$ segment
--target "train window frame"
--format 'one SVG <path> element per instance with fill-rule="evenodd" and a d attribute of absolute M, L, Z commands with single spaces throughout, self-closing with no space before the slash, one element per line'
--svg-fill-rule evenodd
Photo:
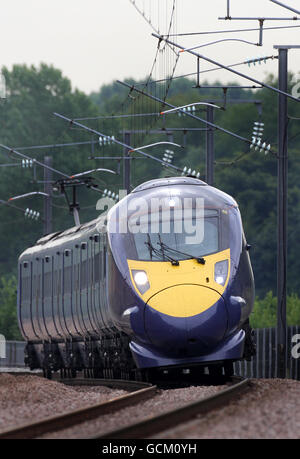
<path fill-rule="evenodd" d="M 215 212 L 213 214 L 205 216 L 205 220 L 212 219 L 212 218 L 217 220 L 217 229 L 218 233 L 217 238 L 217 250 L 199 255 L 199 256 L 203 257 L 208 256 L 215 254 L 219 252 L 222 246 L 221 221 L 221 216 L 220 209 L 213 209 L 208 207 L 204 210 Z M 128 233 L 130 237 L 127 236 L 127 241 L 131 247 L 131 258 L 138 261 L 149 262 L 160 262 L 164 260 L 160 259 L 152 259 L 140 258 L 137 250 L 135 238 L 135 234 Z M 178 254 L 178 261 L 184 261 L 190 258 L 180 258 Z M 136 253 L 133 255 L 133 251 Z M 161 218 L 160 221 L 161 223 Z M 162 234 L 164 233 L 159 233 Z"/>

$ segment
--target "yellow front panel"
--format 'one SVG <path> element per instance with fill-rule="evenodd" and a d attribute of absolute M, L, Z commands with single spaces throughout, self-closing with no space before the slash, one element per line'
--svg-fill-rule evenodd
<path fill-rule="evenodd" d="M 165 314 L 177 317 L 189 317 L 203 312 L 213 305 L 219 298 L 223 294 L 229 280 L 230 266 L 230 249 L 225 250 L 205 257 L 205 265 L 200 264 L 195 260 L 181 260 L 179 266 L 172 266 L 170 262 L 164 261 L 146 261 L 128 260 L 128 265 L 133 286 L 140 297 L 147 303 L 156 310 Z M 137 288 L 132 276 L 132 270 L 142 270 L 146 272 L 149 280 L 150 288 L 142 295 Z M 214 281 L 214 270 L 216 262 L 228 260 L 228 275 L 224 287 Z M 161 292 L 156 299 L 155 296 L 158 292 Z M 201 291 L 197 287 L 202 286 Z M 176 288 L 169 288 L 176 286 Z"/>
<path fill-rule="evenodd" d="M 220 299 L 220 295 L 214 290 L 199 285 L 189 284 L 180 284 L 166 289 L 155 295 L 148 301 L 148 305 L 154 309 L 164 314 L 174 317 L 191 317 L 200 314 L 208 309 Z"/>

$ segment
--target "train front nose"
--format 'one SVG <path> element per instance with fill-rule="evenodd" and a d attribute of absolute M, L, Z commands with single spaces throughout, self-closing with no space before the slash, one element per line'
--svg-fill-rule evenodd
<path fill-rule="evenodd" d="M 145 305 L 144 316 L 145 331 L 150 342 L 157 348 L 162 349 L 170 355 L 199 354 L 206 353 L 210 350 L 214 349 L 220 342 L 226 333 L 228 320 L 226 305 L 221 295 L 215 290 L 211 288 L 196 284 L 183 284 L 172 286 L 162 290 L 152 296 Z"/>

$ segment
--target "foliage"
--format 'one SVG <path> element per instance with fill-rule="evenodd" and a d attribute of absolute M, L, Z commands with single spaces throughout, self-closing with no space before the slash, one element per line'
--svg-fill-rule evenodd
<path fill-rule="evenodd" d="M 35 145 L 49 145 L 61 143 L 92 140 L 91 136 L 73 129 L 64 121 L 54 117 L 53 113 L 56 112 L 73 117 L 79 116 L 83 113 L 92 116 L 97 115 L 97 109 L 89 97 L 77 90 L 72 90 L 71 82 L 58 70 L 43 64 L 38 68 L 15 65 L 11 71 L 2 69 L 6 79 L 7 91 L 7 98 L 0 107 L 0 143 L 13 148 Z M 0 276 L 10 272 L 16 274 L 17 259 L 19 254 L 43 235 L 43 223 L 25 219 L 21 212 L 13 208 L 0 204 L 0 245 L 1 249 L 0 258 Z M 0 148 L 0 164 L 14 163 L 20 167 L 0 167 L 0 199 L 5 201 L 13 196 L 32 191 L 43 191 L 43 186 L 40 182 L 44 176 L 44 171 L 39 166 L 36 170 L 36 181 L 33 169 L 22 169 L 20 158 L 13 154 L 9 154 L 4 150 Z M 78 147 L 37 149 L 21 151 L 31 157 L 43 161 L 45 154 L 53 157 L 53 167 L 65 173 L 72 174 L 97 167 L 96 163 L 88 160 L 91 150 L 91 145 Z M 69 227 L 74 224 L 68 210 L 64 197 L 56 194 L 53 200 L 53 217 L 54 225 L 53 232 Z M 86 190 L 80 190 L 80 200 L 83 222 L 96 217 L 95 205 L 99 195 Z M 43 215 L 43 201 L 39 196 L 31 199 L 16 201 L 15 205 L 24 210 L 28 207 L 38 211 Z M 54 175 L 53 180 L 59 179 L 59 175 Z"/>
<path fill-rule="evenodd" d="M 17 287 L 16 278 L 13 276 L 7 278 L 3 276 L 0 280 L 0 334 L 3 334 L 7 340 L 22 340 L 18 325 L 17 312 Z"/>
<path fill-rule="evenodd" d="M 277 299 L 270 290 L 263 299 L 256 299 L 253 311 L 250 317 L 250 323 L 253 328 L 259 328 L 276 327 L 277 323 Z M 295 293 L 287 297 L 287 325 L 300 325 L 300 299 Z"/>
<path fill-rule="evenodd" d="M 215 186 L 233 196 L 239 204 L 247 239 L 252 246 L 251 257 L 256 283 L 257 294 L 262 298 L 269 290 L 276 291 L 276 265 L 277 243 L 277 160 L 276 155 L 266 155 L 249 147 L 227 134 L 215 131 Z M 254 123 L 259 117 L 257 102 L 261 102 L 263 109 L 262 120 L 265 124 L 263 140 L 271 144 L 276 152 L 278 131 L 277 129 L 278 95 L 266 89 L 256 91 L 237 89 L 228 91 L 227 111 L 215 110 L 215 124 L 251 140 Z M 300 144 L 300 133 L 299 120 L 289 120 L 289 185 L 288 198 L 289 202 L 288 267 L 287 291 L 300 294 L 300 243 L 298 236 L 300 221 L 300 194 L 299 181 L 300 165 L 297 154 Z M 202 177 L 205 181 L 206 132 L 193 131 L 185 135 L 181 132 L 174 133 L 174 142 L 182 145 L 186 142 L 186 148 L 182 150 L 175 149 L 175 164 L 182 167 L 187 166 L 202 172 Z M 191 80 L 183 78 L 173 81 L 169 93 L 168 102 L 176 106 L 201 100 L 216 100 L 222 105 L 222 91 L 215 89 L 196 91 Z M 164 175 L 173 175 L 172 171 L 163 170 L 159 165 L 148 161 L 136 161 L 133 168 L 132 178 L 133 186 L 145 180 Z M 203 128 L 204 124 L 189 117 L 180 117 L 175 114 L 163 120 L 158 119 L 156 126 L 172 127 Z M 115 100 L 109 91 L 108 86 L 98 92 L 101 100 L 99 108 L 110 107 L 110 101 L 114 102 L 110 113 L 116 112 Z M 133 145 L 141 145 L 156 141 L 164 140 L 161 135 L 145 135 L 143 140 L 133 135 L 132 141 Z M 135 120 L 123 121 L 122 129 L 133 129 L 150 128 L 146 121 Z M 147 109 L 146 102 L 139 102 L 137 97 L 129 106 L 133 112 L 142 112 Z M 290 101 L 289 106 L 289 115 L 299 118 L 297 103 Z M 118 87 L 117 92 L 121 107 L 128 93 Z M 276 88 L 278 83 L 274 76 L 269 75 L 265 81 Z M 229 103 L 240 99 L 249 100 L 249 104 L 238 105 Z M 195 113 L 202 119 L 206 118 L 205 110 Z M 159 111 L 161 107 L 157 103 L 151 110 Z M 111 91 L 117 88 L 115 83 L 110 86 Z M 290 93 L 293 78 L 290 74 Z"/>
<path fill-rule="evenodd" d="M 12 147 L 72 142 L 97 141 L 97 137 L 78 129 L 70 128 L 69 124 L 53 116 L 53 112 L 61 113 L 73 119 L 77 117 L 93 118 L 81 122 L 103 133 L 122 140 L 122 131 L 133 130 L 146 132 L 132 135 L 130 144 L 135 147 L 163 140 L 171 140 L 160 134 L 149 134 L 153 128 L 193 128 L 204 128 L 205 124 L 186 116 L 179 115 L 127 118 L 94 118 L 98 116 L 139 113 L 160 113 L 162 105 L 139 96 L 115 82 L 102 88 L 89 96 L 73 88 L 70 81 L 59 70 L 41 63 L 39 68 L 16 65 L 10 70 L 3 68 L 7 87 L 7 98 L 0 106 L 0 143 Z M 276 291 L 277 167 L 277 157 L 260 153 L 226 134 L 215 131 L 215 186 L 233 196 L 239 203 L 247 239 L 252 246 L 251 255 L 258 298 L 255 310 L 267 315 L 264 323 L 272 323 L 275 298 L 266 292 Z M 262 120 L 265 124 L 264 140 L 277 149 L 277 95 L 268 90 L 253 91 L 237 88 L 228 92 L 226 111 L 215 110 L 215 123 L 251 140 L 253 123 L 258 120 L 257 99 L 262 102 L 263 110 Z M 291 312 L 289 320 L 298 321 L 297 297 L 300 293 L 300 242 L 298 236 L 300 221 L 300 190 L 299 186 L 300 164 L 297 155 L 300 145 L 300 131 L 299 122 L 291 119 L 289 123 L 289 176 L 288 289 Z M 15 209 L 0 204 L 0 277 L 6 275 L 6 281 L 16 274 L 17 256 L 43 234 L 42 224 L 24 219 L 24 215 Z M 100 146 L 97 142 L 94 146 L 84 145 L 77 147 L 35 149 L 25 151 L 29 156 L 42 160 L 46 154 L 52 156 L 54 167 L 70 175 L 97 167 L 104 167 L 117 170 L 116 161 L 100 160 L 88 160 L 89 156 L 119 156 L 123 154 L 123 147 L 115 145 Z M 0 200 L 6 200 L 12 196 L 42 189 L 43 171 L 38 167 L 36 182 L 31 169 L 21 169 L 19 158 L 0 149 L 0 164 L 16 162 L 20 167 L 0 167 Z M 181 130 L 174 133 L 173 141 L 181 145 L 186 145 L 184 149 L 175 149 L 175 164 L 180 167 L 188 166 L 201 171 L 203 180 L 205 176 L 206 131 L 194 131 L 185 133 Z M 194 82 L 185 77 L 173 81 L 169 89 L 167 101 L 176 106 L 203 100 L 216 100 L 222 105 L 222 89 L 193 89 Z M 174 174 L 172 170 L 165 169 L 152 160 L 134 160 L 132 164 L 132 187 L 146 180 Z M 53 200 L 54 232 L 74 225 L 63 197 L 57 195 Z M 89 221 L 97 216 L 95 207 L 99 194 L 81 188 L 79 194 L 81 222 Z M 117 192 L 122 186 L 122 175 L 117 176 L 97 174 L 96 179 L 100 189 L 108 188 Z M 16 202 L 20 208 L 30 207 L 43 213 L 42 198 L 34 198 L 29 200 Z M 289 115 L 300 118 L 296 102 L 289 102 Z M 151 82 L 152 94 L 163 94 L 163 86 Z M 277 87 L 276 77 L 269 75 L 266 82 Z M 195 114 L 205 120 L 206 113 L 202 106 Z M 161 159 L 164 152 L 156 148 L 150 152 Z M 241 99 L 250 103 L 239 105 L 229 103 Z M 130 78 L 129 84 L 141 84 Z M 259 312 L 254 312 L 254 320 L 258 320 Z M 290 74 L 290 86 L 293 78 Z"/>

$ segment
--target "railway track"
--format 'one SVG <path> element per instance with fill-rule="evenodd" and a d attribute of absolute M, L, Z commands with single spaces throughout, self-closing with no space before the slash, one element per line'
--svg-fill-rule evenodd
<path fill-rule="evenodd" d="M 230 386 L 214 395 L 185 405 L 181 407 L 166 412 L 153 417 L 149 417 L 140 422 L 132 424 L 123 428 L 114 430 L 104 434 L 88 437 L 90 439 L 135 439 L 146 438 L 190 420 L 194 417 L 200 414 L 205 414 L 210 411 L 221 407 L 233 400 L 238 395 L 248 390 L 251 386 L 251 382 L 249 379 L 245 379 L 238 377 L 232 377 L 232 382 Z"/>
<path fill-rule="evenodd" d="M 138 381 L 118 380 L 66 379 L 61 382 L 71 386 L 105 386 L 116 389 L 122 389 L 130 391 L 130 393 L 99 404 L 64 413 L 64 414 L 46 418 L 33 423 L 28 423 L 15 428 L 0 432 L 0 439 L 25 439 L 36 438 L 54 432 L 58 432 L 71 427 L 78 426 L 84 422 L 94 420 L 106 414 L 115 412 L 124 408 L 135 405 L 148 399 L 155 396 L 157 392 L 157 386 Z M 90 439 L 133 439 L 146 438 L 190 420 L 199 415 L 221 407 L 233 400 L 237 396 L 250 388 L 251 384 L 250 380 L 237 377 L 232 377 L 229 387 L 216 393 L 215 395 L 186 404 L 183 406 L 163 413 L 156 416 L 152 416 L 135 423 L 102 434 L 84 437 Z"/>
<path fill-rule="evenodd" d="M 156 394 L 157 386 L 142 382 L 123 380 L 81 379 L 66 379 L 61 381 L 64 384 L 72 386 L 104 386 L 117 389 L 121 389 L 130 391 L 130 393 L 111 400 L 55 416 L 46 418 L 32 423 L 27 423 L 12 429 L 0 432 L 0 439 L 32 439 L 51 432 L 60 430 L 77 425 L 83 422 L 92 420 L 102 415 L 116 411 L 148 399 Z"/>

